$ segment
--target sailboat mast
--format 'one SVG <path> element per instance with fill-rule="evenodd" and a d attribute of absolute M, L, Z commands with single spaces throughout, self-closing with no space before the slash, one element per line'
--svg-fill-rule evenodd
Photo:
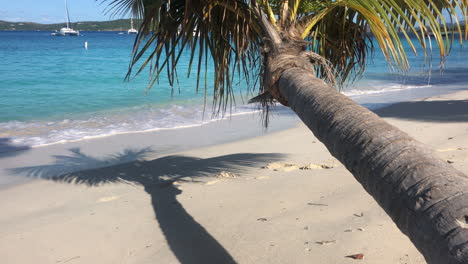
<path fill-rule="evenodd" d="M 133 29 L 133 19 L 131 17 L 131 29 Z"/>
<path fill-rule="evenodd" d="M 70 22 L 69 13 L 68 9 L 67 0 L 65 0 L 66 11 L 67 19 L 67 28 L 70 28 L 70 24 L 69 26 Z"/>

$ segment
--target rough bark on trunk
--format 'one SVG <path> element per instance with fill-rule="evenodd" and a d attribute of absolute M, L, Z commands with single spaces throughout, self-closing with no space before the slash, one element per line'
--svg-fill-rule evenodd
<path fill-rule="evenodd" d="M 468 263 L 468 177 L 437 157 L 429 148 L 413 139 L 405 133 L 389 124 L 370 111 L 359 105 L 315 77 L 311 72 L 299 67 L 295 67 L 284 70 L 278 81 L 279 90 L 291 107 L 319 140 L 324 143 L 333 156 L 343 163 L 346 167 L 395 222 L 401 231 L 408 236 L 430 264 L 455 264 Z"/>

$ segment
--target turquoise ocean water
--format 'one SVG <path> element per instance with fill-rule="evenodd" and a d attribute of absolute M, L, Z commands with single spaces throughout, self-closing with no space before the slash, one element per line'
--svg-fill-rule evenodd
<path fill-rule="evenodd" d="M 146 94 L 148 79 L 146 72 L 128 83 L 123 82 L 130 58 L 134 35 L 120 34 L 116 32 L 84 32 L 78 37 L 52 37 L 49 32 L 0 32 L 0 139 L 23 145 L 35 146 L 129 132 L 176 128 L 199 125 L 210 121 L 210 104 L 204 114 L 203 93 L 197 94 L 195 90 L 196 79 L 193 74 L 190 79 L 185 77 L 188 64 L 188 56 L 181 58 L 179 73 L 179 84 L 172 95 L 167 81 L 163 75 L 159 84 Z M 442 74 L 438 70 L 438 54 L 432 55 L 433 70 L 428 74 L 422 55 L 410 55 L 411 71 L 406 74 L 392 73 L 377 47 L 373 60 L 369 62 L 368 69 L 362 80 L 342 91 L 362 104 L 372 107 L 378 107 L 389 103 L 459 90 L 468 88 L 468 52 L 456 42 Z M 246 105 L 245 101 L 239 100 L 232 113 L 241 114 L 256 111 L 256 107 Z M 240 82 L 236 89 L 246 97 L 246 83 Z M 83 48 L 86 40 L 88 44 L 88 49 Z"/>

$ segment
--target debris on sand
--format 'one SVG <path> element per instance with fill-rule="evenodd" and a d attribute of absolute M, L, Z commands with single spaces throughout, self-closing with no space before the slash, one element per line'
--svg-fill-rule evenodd
<path fill-rule="evenodd" d="M 353 215 L 357 217 L 363 217 L 364 215 L 364 213 L 362 212 L 359 214 L 354 213 Z"/>
<path fill-rule="evenodd" d="M 266 169 L 268 169 L 276 171 L 290 171 L 299 169 L 299 166 L 295 164 L 289 163 L 280 163 L 274 162 L 276 163 L 270 163 L 266 166 L 261 168 Z"/>
<path fill-rule="evenodd" d="M 307 203 L 308 205 L 317 206 L 329 206 L 327 204 L 319 203 L 312 203 L 311 202 Z"/>
<path fill-rule="evenodd" d="M 311 163 L 300 167 L 299 169 L 304 170 L 321 169 L 329 169 L 333 168 L 333 166 L 324 164 L 315 164 Z"/>
<path fill-rule="evenodd" d="M 229 179 L 238 178 L 238 174 L 237 176 L 236 174 L 231 172 L 222 171 L 216 175 L 216 178 L 227 178 Z"/>
<path fill-rule="evenodd" d="M 361 227 L 362 228 L 352 229 L 347 229 L 343 231 L 345 232 L 350 232 L 359 231 L 363 232 L 365 229 Z"/>
<path fill-rule="evenodd" d="M 326 245 L 336 243 L 336 240 L 324 240 L 322 241 L 317 241 L 314 243 L 321 245 Z"/>
<path fill-rule="evenodd" d="M 346 258 L 350 258 L 358 260 L 362 260 L 364 258 L 364 254 L 360 253 L 358 254 L 356 254 L 345 256 Z"/>
<path fill-rule="evenodd" d="M 306 170 L 325 169 L 330 169 L 335 167 L 333 165 L 321 164 L 317 164 L 311 163 L 304 165 L 299 165 L 292 163 L 280 163 L 274 162 L 276 163 L 271 163 L 261 168 L 265 169 L 269 169 L 275 171 L 290 171 L 299 169 L 302 170 Z"/>

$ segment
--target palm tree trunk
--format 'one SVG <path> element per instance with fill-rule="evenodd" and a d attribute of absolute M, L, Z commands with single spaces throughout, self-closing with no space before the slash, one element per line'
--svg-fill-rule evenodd
<path fill-rule="evenodd" d="M 354 102 L 327 85 L 308 71 L 298 67 L 286 69 L 281 75 L 278 82 L 280 91 L 291 107 L 320 141 L 324 143 L 333 156 L 343 163 L 346 167 L 394 221 L 402 232 L 408 236 L 430 264 L 455 264 L 468 263 L 468 177 L 437 157 L 424 145 L 416 141 L 405 133 L 389 124 L 370 111 Z"/>

